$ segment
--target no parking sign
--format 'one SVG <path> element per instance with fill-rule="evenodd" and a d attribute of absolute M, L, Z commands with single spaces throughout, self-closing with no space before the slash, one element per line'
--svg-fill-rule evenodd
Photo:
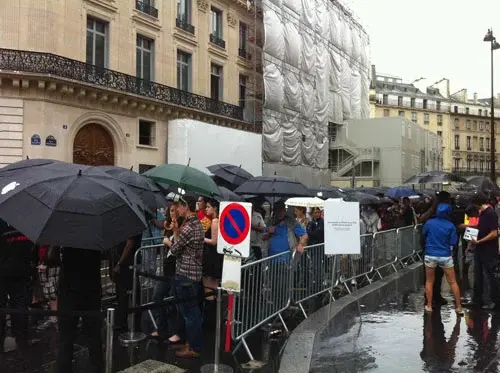
<path fill-rule="evenodd" d="M 252 204 L 244 202 L 222 202 L 220 205 L 220 211 L 218 239 L 217 251 L 221 254 L 241 257 L 245 258 L 249 256 Z"/>

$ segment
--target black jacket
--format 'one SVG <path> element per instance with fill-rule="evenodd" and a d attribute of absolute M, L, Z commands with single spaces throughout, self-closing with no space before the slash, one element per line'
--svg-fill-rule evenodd
<path fill-rule="evenodd" d="M 308 224 L 307 228 L 308 240 L 308 245 L 314 245 L 322 243 L 324 243 L 324 220 L 321 218 L 317 220 L 313 220 Z"/>
<path fill-rule="evenodd" d="M 35 255 L 34 245 L 27 237 L 5 222 L 0 220 L 0 277 L 10 277 L 29 278 L 33 274 L 36 256 Z"/>

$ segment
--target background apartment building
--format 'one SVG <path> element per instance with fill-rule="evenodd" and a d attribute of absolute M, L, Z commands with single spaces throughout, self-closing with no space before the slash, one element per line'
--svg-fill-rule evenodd
<path fill-rule="evenodd" d="M 261 105 L 262 75 L 257 34 L 262 25 L 262 10 L 245 0 L 174 0 L 164 1 L 142 0 L 28 0 L 1 3 L 0 46 L 0 164 L 8 164 L 26 156 L 51 158 L 88 164 L 113 164 L 142 170 L 166 162 L 188 162 L 199 167 L 220 161 L 245 164 L 246 154 L 250 154 L 254 164 L 250 167 L 255 174 L 261 173 L 261 126 L 256 117 Z M 185 141 L 187 134 L 199 137 L 198 141 Z M 215 144 L 226 147 L 224 152 L 217 152 Z"/>

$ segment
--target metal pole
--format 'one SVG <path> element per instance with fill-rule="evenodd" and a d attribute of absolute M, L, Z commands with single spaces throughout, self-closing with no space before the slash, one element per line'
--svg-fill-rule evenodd
<path fill-rule="evenodd" d="M 218 287 L 217 292 L 217 306 L 216 313 L 217 311 L 216 326 L 215 344 L 214 367 L 214 373 L 219 373 L 220 357 L 221 334 L 221 327 L 222 321 L 221 323 L 222 313 L 222 291 L 221 287 Z"/>
<path fill-rule="evenodd" d="M 114 335 L 115 313 L 115 308 L 107 308 L 106 327 L 106 358 L 105 373 L 113 373 L 113 355 Z"/>
<path fill-rule="evenodd" d="M 490 164 L 490 175 L 492 182 L 496 183 L 496 167 L 495 152 L 496 154 L 495 145 L 496 143 L 495 138 L 495 133 L 494 110 L 494 59 L 493 55 L 494 51 L 493 46 L 496 39 L 492 38 L 491 45 L 491 121 L 490 130 L 491 144 L 490 149 L 491 153 L 490 156 L 491 157 Z M 493 31 L 491 28 L 491 33 L 493 36 Z"/>

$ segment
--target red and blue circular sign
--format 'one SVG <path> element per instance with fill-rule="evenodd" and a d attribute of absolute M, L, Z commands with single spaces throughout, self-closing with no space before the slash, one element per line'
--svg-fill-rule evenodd
<path fill-rule="evenodd" d="M 237 245 L 243 242 L 248 236 L 250 229 L 250 217 L 246 209 L 241 205 L 237 203 L 232 203 L 227 205 L 225 209 L 222 211 L 219 222 L 219 230 L 224 240 L 231 245 Z"/>

